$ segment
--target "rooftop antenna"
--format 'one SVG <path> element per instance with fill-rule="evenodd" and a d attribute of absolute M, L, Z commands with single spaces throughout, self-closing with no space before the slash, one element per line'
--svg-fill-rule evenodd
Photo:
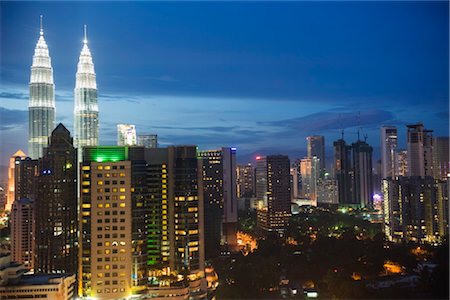
<path fill-rule="evenodd" d="M 364 142 L 367 143 L 367 139 L 368 137 L 367 133 L 365 134 L 364 135 Z"/>
<path fill-rule="evenodd" d="M 42 37 L 43 33 L 43 15 L 40 15 L 40 34 Z"/>
<path fill-rule="evenodd" d="M 87 44 L 87 26 L 85 23 L 84 28 L 84 38 L 83 43 L 86 44 Z"/>

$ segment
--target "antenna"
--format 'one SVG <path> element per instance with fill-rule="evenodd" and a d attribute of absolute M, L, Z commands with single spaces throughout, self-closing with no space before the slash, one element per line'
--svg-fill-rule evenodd
<path fill-rule="evenodd" d="M 40 35 L 43 35 L 43 15 L 40 15 Z"/>
<path fill-rule="evenodd" d="M 84 28 L 84 41 L 83 39 L 84 44 L 87 44 L 87 26 L 85 23 Z"/>

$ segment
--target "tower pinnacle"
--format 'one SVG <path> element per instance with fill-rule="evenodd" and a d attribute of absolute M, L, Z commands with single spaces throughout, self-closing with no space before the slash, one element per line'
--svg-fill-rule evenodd
<path fill-rule="evenodd" d="M 43 15 L 40 15 L 40 35 L 43 36 Z"/>
<path fill-rule="evenodd" d="M 85 23 L 84 28 L 84 38 L 83 43 L 86 44 L 87 44 L 88 40 L 87 39 L 87 26 Z"/>

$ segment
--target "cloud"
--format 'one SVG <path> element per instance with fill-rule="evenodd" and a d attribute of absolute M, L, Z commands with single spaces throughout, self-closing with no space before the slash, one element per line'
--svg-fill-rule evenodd
<path fill-rule="evenodd" d="M 6 109 L 8 108 L 0 107 L 0 130 L 7 130 L 13 127 L 25 125 L 28 121 L 28 111 L 24 110 Z"/>
<path fill-rule="evenodd" d="M 378 126 L 384 122 L 395 122 L 395 118 L 392 112 L 377 109 L 358 112 L 328 110 L 296 118 L 275 121 L 267 122 L 259 122 L 260 125 L 278 127 L 283 131 L 318 132 L 337 129 L 343 129 L 351 127 L 367 127 Z"/>
<path fill-rule="evenodd" d="M 28 100 L 28 94 L 20 92 L 0 92 L 0 98 L 12 99 L 23 100 Z"/>

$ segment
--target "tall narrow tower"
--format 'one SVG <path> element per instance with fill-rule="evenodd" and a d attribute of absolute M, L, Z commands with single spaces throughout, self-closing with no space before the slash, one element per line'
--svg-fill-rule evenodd
<path fill-rule="evenodd" d="M 88 146 L 98 146 L 99 126 L 98 113 L 97 92 L 96 77 L 92 57 L 88 47 L 87 34 L 87 29 L 85 24 L 84 29 L 84 34 L 83 47 L 79 59 L 76 76 L 76 85 L 74 91 L 75 96 L 74 117 L 74 144 L 81 152 L 81 147 Z"/>
<path fill-rule="evenodd" d="M 42 156 L 44 147 L 48 146 L 48 138 L 55 126 L 55 88 L 53 78 L 53 70 L 51 64 L 48 47 L 44 38 L 42 15 L 40 17 L 40 36 L 35 49 L 31 69 L 31 74 L 29 86 L 30 93 L 29 100 L 29 139 L 28 141 L 29 155 L 32 159 L 36 159 Z"/>

